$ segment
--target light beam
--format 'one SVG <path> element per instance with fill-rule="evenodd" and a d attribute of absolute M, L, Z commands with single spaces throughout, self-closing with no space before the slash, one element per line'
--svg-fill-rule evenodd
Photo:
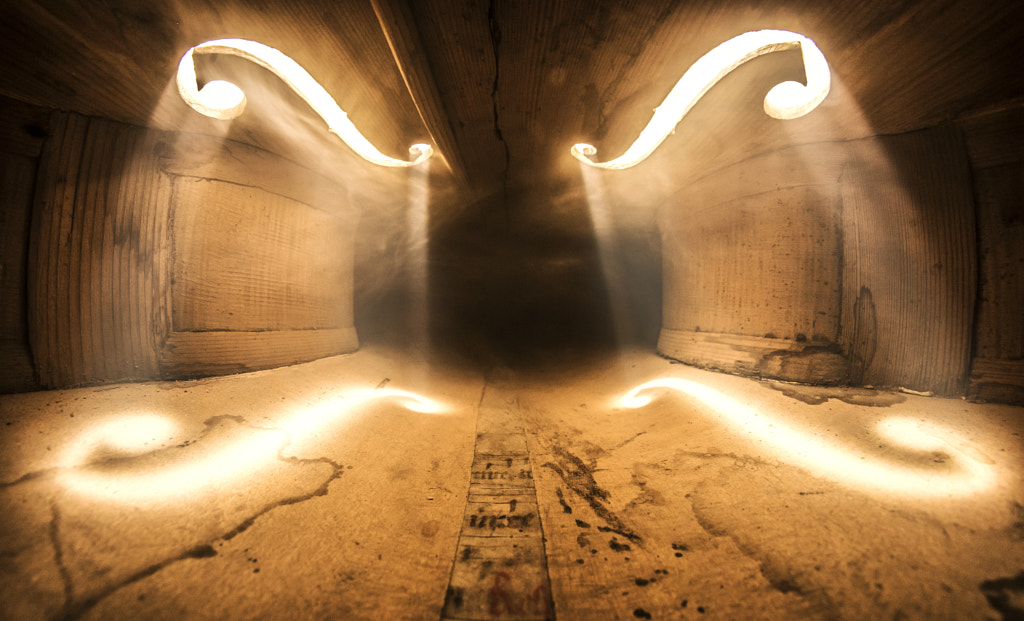
<path fill-rule="evenodd" d="M 236 479 L 259 472 L 270 462 L 281 457 L 281 452 L 370 401 L 390 398 L 409 410 L 424 414 L 441 414 L 447 410 L 441 403 L 418 394 L 400 389 L 380 388 L 347 392 L 302 410 L 280 424 L 262 427 L 239 423 L 241 432 L 214 440 L 212 448 L 202 447 L 193 455 L 177 452 L 186 445 L 161 450 L 161 442 L 180 435 L 179 427 L 168 416 L 151 413 L 113 417 L 97 424 L 66 447 L 62 456 L 58 479 L 69 491 L 110 501 L 135 504 L 167 501 L 185 495 L 195 495 L 220 488 Z"/>
<path fill-rule="evenodd" d="M 594 146 L 584 143 L 575 144 L 570 150 L 572 156 L 592 167 L 620 170 L 632 167 L 649 157 L 700 99 L 720 80 L 734 69 L 750 60 L 772 52 L 797 48 L 802 52 L 807 84 L 791 81 L 782 82 L 771 89 L 764 98 L 764 110 L 771 117 L 781 119 L 794 119 L 805 115 L 818 106 L 828 93 L 830 85 L 830 71 L 824 56 L 811 40 L 797 33 L 779 30 L 759 30 L 745 33 L 724 42 L 703 56 L 686 71 L 654 113 L 648 124 L 624 154 L 608 162 L 600 163 L 590 159 L 597 151 Z"/>

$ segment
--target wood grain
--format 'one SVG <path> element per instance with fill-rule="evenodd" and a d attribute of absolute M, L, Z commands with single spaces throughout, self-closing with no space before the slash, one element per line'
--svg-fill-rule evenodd
<path fill-rule="evenodd" d="M 842 178 L 843 212 L 843 307 L 842 344 L 856 364 L 853 382 L 882 387 L 901 387 L 947 395 L 963 395 L 969 363 L 977 277 L 974 210 L 966 151 L 955 129 L 948 125 L 924 131 L 851 143 L 851 158 Z"/>
<path fill-rule="evenodd" d="M 840 289 L 839 268 L 839 240 L 836 188 L 825 186 L 788 187 L 760 194 L 746 195 L 744 186 L 734 186 L 738 195 L 733 201 L 702 203 L 700 193 L 682 195 L 675 216 L 663 216 L 663 264 L 665 285 L 663 323 L 666 328 L 785 338 L 800 338 L 834 342 L 837 337 Z"/>
<path fill-rule="evenodd" d="M 359 346 L 352 323 L 352 272 L 355 220 L 344 192 L 326 179 L 271 154 L 250 147 L 204 137 L 170 134 L 67 113 L 56 115 L 52 135 L 41 154 L 28 272 L 28 330 L 41 386 L 48 387 L 164 377 L 190 377 L 278 366 L 351 351 Z M 219 176 L 229 180 L 208 179 L 185 174 Z M 289 193 L 313 204 L 286 197 Z"/>
<path fill-rule="evenodd" d="M 28 337 L 27 269 L 33 196 L 35 188 L 38 159 L 48 123 L 49 112 L 5 99 L 0 99 L 6 113 L 0 116 L 0 229 L 3 233 L 3 241 L 0 245 L 0 393 L 30 390 L 38 387 Z"/>
<path fill-rule="evenodd" d="M 157 171 L 154 133 L 113 122 L 60 113 L 56 118 L 52 139 L 45 146 L 40 164 L 29 265 L 29 331 L 41 385 L 49 388 L 100 381 L 153 378 L 158 375 L 156 352 L 167 331 L 168 244 L 167 213 L 170 186 L 168 178 Z"/>
<path fill-rule="evenodd" d="M 815 384 L 839 384 L 849 380 L 849 363 L 837 347 L 826 344 L 789 339 L 769 338 L 731 334 L 687 331 L 662 328 L 658 342 L 658 352 L 666 356 L 699 367 L 764 378 Z"/>
<path fill-rule="evenodd" d="M 216 180 L 182 177 L 173 182 L 174 253 L 173 322 L 174 331 L 231 330 L 275 330 L 339 328 L 352 326 L 352 224 L 299 202 L 255 188 Z"/>
<path fill-rule="evenodd" d="M 455 139 L 448 114 L 442 101 L 428 61 L 422 53 L 422 44 L 412 11 L 406 0 L 370 0 L 373 8 L 406 86 L 419 114 L 433 141 L 435 149 L 447 164 L 450 170 L 461 185 L 468 182 L 465 159 Z"/>
<path fill-rule="evenodd" d="M 172 332 L 160 354 L 161 375 L 167 380 L 239 373 L 288 365 L 352 351 L 358 348 L 358 340 L 354 327 L 332 329 L 310 330 L 238 331 Z"/>
<path fill-rule="evenodd" d="M 1021 310 L 1024 306 L 1024 177 L 1024 149 L 1019 138 L 1024 127 L 1024 105 L 1018 102 L 1012 106 L 975 115 L 960 122 L 970 156 L 978 221 L 978 257 L 979 279 L 974 351 L 968 393 L 973 398 L 1024 404 L 1024 323 L 1021 319 Z"/>

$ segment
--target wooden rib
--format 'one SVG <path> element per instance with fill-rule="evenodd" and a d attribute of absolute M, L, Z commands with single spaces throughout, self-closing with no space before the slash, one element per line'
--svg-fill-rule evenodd
<path fill-rule="evenodd" d="M 358 347 L 358 340 L 354 327 L 327 330 L 246 331 L 172 332 L 161 354 L 160 364 L 163 378 L 170 379 L 230 374 L 282 366 L 355 351 Z"/>
<path fill-rule="evenodd" d="M 463 184 L 467 183 L 467 175 L 464 158 L 455 139 L 450 122 L 450 116 L 446 111 L 428 62 L 423 53 L 423 47 L 413 15 L 405 0 L 370 0 L 373 8 L 400 72 L 416 108 L 434 143 L 435 149 L 441 153 L 456 179 Z"/>
<path fill-rule="evenodd" d="M 53 387 L 114 380 L 153 378 L 157 371 L 157 342 L 168 328 L 151 300 L 162 300 L 167 281 L 153 278 L 154 272 L 165 269 L 157 255 L 136 252 L 135 247 L 160 247 L 166 244 L 150 237 L 167 234 L 160 221 L 167 218 L 168 200 L 158 187 L 166 185 L 166 178 L 155 168 L 155 159 L 139 152 L 137 145 L 146 138 L 147 130 L 71 114 L 59 116 L 52 144 L 43 153 L 38 183 L 36 220 L 30 256 L 30 333 L 42 386 Z"/>
<path fill-rule="evenodd" d="M 844 256 L 857 256 L 857 263 L 845 262 L 843 340 L 853 357 L 864 357 L 863 377 L 853 380 L 881 387 L 902 387 L 948 395 L 963 394 L 969 363 L 976 284 L 976 251 L 974 217 L 965 149 L 948 126 L 923 132 L 854 143 L 864 150 L 852 160 L 842 180 L 844 212 Z M 857 338 L 850 304 L 866 294 L 869 290 L 878 330 L 868 341 Z M 888 157 L 879 159 L 876 153 L 886 153 Z"/>

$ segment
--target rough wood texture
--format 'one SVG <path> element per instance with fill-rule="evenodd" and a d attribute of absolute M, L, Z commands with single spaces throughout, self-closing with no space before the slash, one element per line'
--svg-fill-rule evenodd
<path fill-rule="evenodd" d="M 965 150 L 955 130 L 949 126 L 895 137 L 805 145 L 759 156 L 733 165 L 690 186 L 662 214 L 665 289 L 664 306 L 663 354 L 745 374 L 761 368 L 756 358 L 741 356 L 729 363 L 729 349 L 711 354 L 695 341 L 665 336 L 666 331 L 703 332 L 807 340 L 824 346 L 839 342 L 850 361 L 852 382 L 951 394 L 963 394 L 970 348 L 975 286 L 974 215 Z M 831 365 L 833 371 L 845 370 L 844 365 Z"/>
<path fill-rule="evenodd" d="M 60 114 L 43 153 L 34 219 L 29 272 L 29 329 L 41 386 L 53 387 L 120 380 L 184 377 L 229 373 L 293 363 L 351 351 L 358 347 L 352 316 L 352 288 L 354 216 L 336 185 L 277 156 L 246 146 L 199 136 L 175 135 L 72 114 Z"/>
<path fill-rule="evenodd" d="M 172 337 L 161 353 L 161 370 L 164 378 L 230 373 L 282 365 L 353 351 L 359 347 L 353 324 L 352 295 L 354 228 L 350 215 L 331 214 L 304 203 L 255 187 L 234 182 L 182 176 L 174 179 L 172 204 L 174 260 Z M 271 177 L 293 183 L 296 178 L 287 176 L 290 167 L 281 162 Z M 223 177 L 250 180 L 253 169 L 245 165 Z M 232 147 L 243 161 L 265 158 L 237 145 Z M 296 185 L 299 195 L 313 191 L 308 183 Z M 326 192 L 322 179 L 318 191 Z M 338 188 L 330 199 L 337 201 Z"/>
<path fill-rule="evenodd" d="M 355 327 L 334 329 L 305 330 L 172 332 L 160 354 L 161 375 L 166 378 L 187 378 L 238 373 L 293 364 L 353 351 L 359 347 Z"/>
<path fill-rule="evenodd" d="M 156 134 L 117 123 L 70 114 L 57 114 L 51 137 L 43 150 L 33 217 L 33 236 L 29 261 L 29 332 L 41 386 L 53 387 L 114 380 L 158 378 L 157 353 L 168 328 L 168 246 L 167 209 L 170 190 L 169 179 L 156 170 Z"/>
<path fill-rule="evenodd" d="M 1024 150 L 1020 138 L 1024 130 L 1024 107 L 1019 103 L 1007 109 L 990 111 L 965 119 L 961 122 L 971 162 L 978 219 L 978 239 L 979 283 L 974 352 L 968 394 L 974 398 L 1024 404 L 1024 323 L 1020 320 L 1024 305 Z"/>
<path fill-rule="evenodd" d="M 476 442 L 466 507 L 450 583 L 447 590 L 442 620 L 471 620 L 514 619 L 518 621 L 538 621 L 555 618 L 547 569 L 543 533 L 527 439 L 519 416 L 516 390 L 499 381 L 483 394 L 478 408 Z"/>
<path fill-rule="evenodd" d="M 406 86 L 419 114 L 433 141 L 436 150 L 444 159 L 452 173 L 461 184 L 467 181 L 465 160 L 454 137 L 450 121 L 451 117 L 446 111 L 428 62 L 423 53 L 422 44 L 410 6 L 406 0 L 370 0 L 373 8 Z"/>
<path fill-rule="evenodd" d="M 766 378 L 817 384 L 834 384 L 846 382 L 849 377 L 849 363 L 835 345 L 789 339 L 769 338 L 731 334 L 686 331 L 663 328 L 658 343 L 658 351 L 664 355 L 698 367 Z"/>
<path fill-rule="evenodd" d="M 243 62 L 239 82 L 250 98 L 246 113 L 228 125 L 202 117 L 180 102 L 173 82 L 178 61 L 186 49 L 209 39 L 244 36 L 273 47 L 292 57 L 325 87 L 366 137 L 383 152 L 405 158 L 410 144 L 428 141 L 369 2 L 360 0 L 323 3 L 287 2 L 256 7 L 249 2 L 212 2 L 187 0 L 179 4 L 141 5 L 133 0 L 118 0 L 104 7 L 76 0 L 59 0 L 45 6 L 35 3 L 4 3 L 0 10 L 0 32 L 5 61 L 0 67 L 0 91 L 32 103 L 173 131 L 189 129 L 216 136 L 225 135 L 304 162 L 308 167 L 330 172 L 372 168 L 325 130 L 324 122 L 268 72 Z M 200 62 L 201 78 L 211 79 L 234 75 L 228 59 L 217 57 Z"/>
<path fill-rule="evenodd" d="M 841 148 L 832 143 L 779 151 L 734 165 L 687 188 L 661 214 L 664 289 L 662 333 L 657 347 L 662 354 L 696 365 L 745 374 L 758 374 L 796 381 L 840 382 L 847 379 L 847 371 L 835 352 L 826 349 L 838 340 L 841 285 L 841 242 L 838 179 L 842 158 Z M 815 355 L 813 349 L 796 364 L 790 353 L 811 345 L 822 350 Z M 781 357 L 765 358 L 777 350 L 787 351 L 785 365 Z"/>
<path fill-rule="evenodd" d="M 47 112 L 4 99 L 0 100 L 7 112 L 0 116 L 0 229 L 3 233 L 3 239 L 0 243 L 0 393 L 30 390 L 38 387 L 36 381 L 28 339 L 27 297 L 27 265 L 32 204 L 39 155 L 48 118 Z"/>
<path fill-rule="evenodd" d="M 837 336 L 840 287 L 836 189 L 827 187 L 788 187 L 762 194 L 747 195 L 742 186 L 735 190 L 743 194 L 728 202 L 703 202 L 700 192 L 686 193 L 679 200 L 685 207 L 664 218 L 663 239 L 665 291 L 663 321 L 666 328 L 787 338 L 814 339 L 832 343 Z"/>
<path fill-rule="evenodd" d="M 299 202 L 254 188 L 221 181 L 185 177 L 174 180 L 172 205 L 174 238 L 173 329 L 177 331 L 230 330 L 299 330 L 352 327 L 352 224 Z"/>
<path fill-rule="evenodd" d="M 976 288 L 976 254 L 974 210 L 966 151 L 955 128 L 948 125 L 920 132 L 851 143 L 851 159 L 843 175 L 843 322 L 842 343 L 851 360 L 852 381 L 859 384 L 905 388 L 947 395 L 963 395 L 969 363 Z"/>

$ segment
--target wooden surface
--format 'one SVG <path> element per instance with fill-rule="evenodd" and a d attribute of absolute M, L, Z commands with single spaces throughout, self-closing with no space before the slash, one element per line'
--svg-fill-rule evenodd
<path fill-rule="evenodd" d="M 33 196 L 39 156 L 49 118 L 49 112 L 0 98 L 6 113 L 0 116 L 0 230 L 3 234 L 0 244 L 0 393 L 30 390 L 38 387 L 29 346 L 27 307 L 27 266 Z"/>
<path fill-rule="evenodd" d="M 843 171 L 843 324 L 842 343 L 851 360 L 852 381 L 857 384 L 907 388 L 947 395 L 963 394 L 969 365 L 977 279 L 977 253 L 973 199 L 966 150 L 955 128 L 949 125 L 930 130 L 853 144 L 849 166 Z"/>
<path fill-rule="evenodd" d="M 160 355 L 163 377 L 191 377 L 267 368 L 353 351 L 358 347 L 352 309 L 354 235 L 357 216 L 345 202 L 343 189 L 286 161 L 243 145 L 210 145 L 193 136 L 187 148 L 175 147 L 173 153 L 185 152 L 184 162 L 173 157 L 164 166 L 180 173 L 174 178 L 172 206 L 174 262 L 172 333 Z M 287 197 L 293 193 L 306 203 Z"/>
<path fill-rule="evenodd" d="M 848 360 L 837 346 L 825 342 L 750 336 L 734 334 L 687 331 L 663 328 L 659 335 L 658 352 L 668 357 L 699 367 L 764 378 L 823 385 L 848 383 L 850 370 Z"/>
<path fill-rule="evenodd" d="M 1020 138 L 1024 129 L 1024 107 L 1019 103 L 1008 108 L 989 111 L 964 119 L 961 123 L 971 162 L 978 223 L 979 286 L 974 351 L 968 395 L 978 398 L 1017 403 L 1024 403 L 1024 323 L 1020 319 L 1024 306 L 1024 150 Z"/>
<path fill-rule="evenodd" d="M 836 383 L 848 380 L 848 367 L 838 355 L 841 299 L 843 295 L 841 210 L 838 181 L 846 150 L 841 144 L 825 143 L 791 148 L 758 156 L 719 171 L 683 190 L 660 211 L 664 283 L 662 324 L 657 351 L 676 359 L 706 368 L 799 381 Z"/>
<path fill-rule="evenodd" d="M 345 191 L 323 177 L 258 149 L 206 137 L 159 132 L 74 114 L 58 114 L 41 156 L 31 238 L 28 271 L 28 320 L 35 365 L 41 386 L 54 387 L 120 380 L 202 376 L 266 368 L 352 351 L 358 347 L 352 312 L 354 227 L 358 216 L 349 206 Z"/>
<path fill-rule="evenodd" d="M 354 351 L 360 347 L 355 327 L 329 329 L 244 331 L 172 331 L 160 353 L 161 376 L 167 378 L 190 378 L 239 373 L 288 365 Z"/>
<path fill-rule="evenodd" d="M 0 32 L 6 61 L 0 74 L 0 91 L 37 105 L 69 110 L 172 131 L 190 130 L 214 136 L 227 136 L 304 162 L 307 166 L 344 179 L 354 169 L 365 171 L 373 168 L 327 132 L 324 122 L 268 72 L 243 62 L 235 66 L 222 57 L 200 60 L 200 79 L 236 78 L 250 100 L 244 115 L 228 124 L 202 117 L 182 103 L 173 83 L 178 61 L 188 48 L 211 39 L 242 36 L 276 48 L 295 60 L 326 88 L 364 135 L 384 153 L 405 159 L 409 145 L 428 140 L 369 2 L 359 0 L 324 3 L 285 3 L 260 9 L 247 2 L 211 4 L 202 0 L 177 5 L 145 6 L 120 1 L 102 8 L 92 3 L 63 0 L 45 7 L 33 3 L 5 4 L 0 15 Z"/>
<path fill-rule="evenodd" d="M 410 96 L 422 121 L 429 133 L 437 155 L 444 160 L 451 173 L 461 185 L 468 182 L 465 159 L 454 136 L 449 115 L 440 96 L 431 68 L 423 53 L 422 42 L 408 0 L 371 0 L 371 4 Z"/>
<path fill-rule="evenodd" d="M 841 285 L 837 198 L 837 188 L 825 186 L 794 186 L 798 181 L 781 175 L 773 180 L 784 188 L 749 195 L 747 185 L 732 186 L 738 195 L 724 201 L 707 200 L 700 190 L 681 193 L 675 206 L 662 216 L 664 280 L 665 284 L 663 324 L 666 328 L 713 332 L 834 342 L 837 337 Z M 753 176 L 762 172 L 751 166 L 747 171 Z"/>
<path fill-rule="evenodd" d="M 268 371 L 190 381 L 139 383 L 0 396 L 0 504 L 7 522 L 0 532 L 0 588 L 6 616 L 25 618 L 349 619 L 438 621 L 463 563 L 471 564 L 485 618 L 523 619 L 530 599 L 514 597 L 541 572 L 504 554 L 482 559 L 481 541 L 542 548 L 555 619 L 584 621 L 634 621 L 638 619 L 997 619 L 999 602 L 1011 598 L 1024 549 L 1018 530 L 1024 452 L 1022 408 L 863 389 L 813 387 L 753 380 L 671 363 L 646 349 L 614 356 L 575 356 L 574 365 L 483 375 L 478 367 L 441 365 L 371 345 L 356 353 Z M 944 443 L 922 451 L 876 430 L 886 420 L 912 420 Z M 625 409 L 621 396 L 653 378 L 679 380 L 699 389 L 691 396 L 672 390 L 652 390 L 648 405 Z M 410 411 L 388 389 L 409 390 L 439 405 L 435 413 Z M 480 487 L 500 482 L 519 488 L 506 502 L 488 503 Z M 489 532 L 463 559 L 467 533 Z M 513 514 L 534 519 L 510 536 Z M 513 453 L 513 463 L 487 461 L 497 451 Z"/>
<path fill-rule="evenodd" d="M 307 330 L 352 327 L 352 252 L 354 224 L 305 204 L 255 188 L 217 180 L 184 177 L 174 180 L 172 206 L 174 251 L 173 328 L 176 332 L 215 330 Z"/>
<path fill-rule="evenodd" d="M 584 341 L 614 325 L 590 208 L 591 193 L 567 147 L 578 140 L 594 143 L 602 159 L 622 153 L 685 70 L 708 50 L 741 32 L 768 27 L 794 30 L 815 39 L 831 66 L 832 91 L 821 107 L 802 119 L 784 122 L 765 117 L 761 105 L 765 91 L 780 80 L 803 78 L 799 54 L 782 52 L 759 58 L 734 71 L 707 94 L 652 158 L 634 170 L 598 177 L 616 229 L 626 237 L 649 226 L 655 211 L 665 204 L 716 205 L 719 248 L 732 248 L 743 261 L 687 274 L 694 266 L 667 266 L 673 280 L 705 296 L 666 308 L 702 312 L 703 317 L 666 317 L 665 328 L 754 335 L 825 336 L 856 354 L 855 372 L 866 381 L 957 393 L 968 371 L 962 357 L 972 346 L 958 315 L 971 295 L 969 250 L 953 230 L 974 226 L 949 212 L 934 219 L 937 246 L 917 257 L 891 256 L 895 275 L 868 297 L 850 283 L 853 271 L 873 272 L 868 258 L 854 268 L 858 243 L 869 256 L 903 241 L 902 233 L 868 233 L 874 215 L 856 224 L 861 240 L 851 239 L 852 221 L 842 219 L 836 239 L 828 237 L 827 204 L 838 195 L 846 218 L 857 201 L 903 205 L 877 222 L 914 228 L 908 210 L 954 209 L 938 195 L 964 192 L 965 172 L 943 144 L 903 149 L 904 141 L 884 139 L 857 156 L 867 167 L 844 176 L 837 194 L 844 152 L 872 136 L 906 134 L 1003 106 L 1024 96 L 1024 78 L 1014 60 L 1024 55 L 1024 6 L 1011 0 L 889 3 L 845 0 L 824 4 L 803 1 L 651 2 L 595 5 L 581 0 L 453 5 L 439 0 L 387 3 L 270 0 L 257 7 L 239 0 L 211 4 L 203 0 L 143 7 L 126 0 L 99 5 L 78 0 L 47 3 L 4 3 L 0 11 L 0 93 L 32 104 L 254 148 L 251 172 L 230 171 L 241 147 L 219 151 L 198 139 L 162 140 L 157 167 L 168 174 L 236 181 L 334 214 L 334 207 L 308 195 L 306 178 L 326 178 L 344 189 L 342 204 L 385 206 L 379 224 L 385 230 L 409 195 L 405 171 L 376 171 L 324 130 L 324 123 L 264 69 L 222 55 L 199 60 L 199 77 L 235 79 L 250 97 L 246 113 L 230 123 L 208 120 L 184 105 L 172 84 L 177 62 L 188 47 L 214 37 L 243 36 L 281 49 L 318 79 L 370 141 L 387 154 L 403 157 L 409 145 L 450 128 L 451 154 L 461 154 L 472 190 L 454 193 L 441 166 L 432 167 L 431 214 L 432 255 L 481 267 L 431 281 L 454 289 L 434 292 L 432 300 L 495 298 L 455 308 L 449 335 L 461 335 L 468 318 L 486 317 L 480 341 L 518 325 L 538 346 L 585 323 L 579 316 L 594 311 Z M 991 146 L 1018 125 L 961 124 L 975 159 L 975 181 L 1001 195 L 1013 195 L 1018 171 L 994 172 L 1014 145 Z M 73 335 L 71 320 L 92 322 L 94 302 L 69 283 L 58 296 L 64 317 L 37 320 Z M 634 235 L 622 253 L 641 258 L 620 280 L 630 283 L 648 280 L 660 253 L 657 242 Z M 892 303 L 893 351 L 875 355 L 872 305 Z M 779 261 L 753 238 L 748 223 L 808 255 L 807 265 Z M 1015 261 L 1016 236 L 981 242 L 983 278 L 987 262 Z M 1003 318 L 1019 305 L 1013 286 L 999 311 L 979 305 L 986 327 L 1011 322 L 1018 334 L 1021 320 Z M 76 349 L 59 352 L 70 361 L 67 382 L 106 370 Z M 101 175 L 123 147 L 100 141 L 89 147 L 114 150 L 80 168 L 84 177 Z M 810 201 L 822 212 L 789 228 L 783 216 Z M 59 351 L 46 334 L 35 335 L 41 364 L 52 365 Z M 836 303 L 835 283 L 828 245 L 839 249 L 843 285 Z M 299 188 L 289 188 L 281 169 L 306 168 Z M 828 144 L 805 158 L 782 156 L 788 150 Z M 642 314 L 646 334 L 657 333 L 657 310 Z M 947 337 L 910 336 L 905 330 L 934 331 L 953 327 Z M 119 348 L 110 329 L 92 347 Z M 82 212 L 78 224 L 101 223 L 107 215 Z M 654 288 L 636 307 L 658 308 Z M 762 307 L 753 307 L 737 283 L 743 281 Z M 804 175 L 789 186 L 773 171 Z M 724 299 L 732 315 L 708 311 Z M 783 208 L 761 213 L 773 199 L 783 200 Z M 898 170 L 879 163 L 906 158 Z M 707 280 L 725 275 L 722 288 Z"/>
<path fill-rule="evenodd" d="M 156 170 L 156 134 L 113 122 L 70 114 L 57 115 L 41 158 L 34 211 L 33 235 L 29 264 L 29 331 L 40 384 L 46 388 L 95 382 L 159 377 L 157 353 L 168 331 L 169 241 L 168 215 L 170 180 Z"/>
<path fill-rule="evenodd" d="M 534 469 L 517 405 L 514 384 L 509 384 L 507 377 L 491 378 L 478 407 L 476 440 L 465 513 L 442 617 L 446 620 L 479 620 L 506 619 L 518 621 L 537 621 L 554 618 L 541 518 L 534 486 Z"/>
<path fill-rule="evenodd" d="M 837 349 L 847 358 L 852 383 L 905 388 L 951 395 L 963 394 L 970 357 L 976 281 L 974 202 L 966 149 L 954 127 L 949 126 L 892 137 L 803 145 L 751 158 L 702 179 L 683 191 L 661 213 L 665 286 L 662 341 L 684 360 L 702 360 L 705 365 L 747 373 L 760 366 L 740 356 L 728 365 L 729 349 L 715 355 L 663 335 L 678 331 L 792 339 Z M 843 372 L 825 361 L 821 373 Z"/>

